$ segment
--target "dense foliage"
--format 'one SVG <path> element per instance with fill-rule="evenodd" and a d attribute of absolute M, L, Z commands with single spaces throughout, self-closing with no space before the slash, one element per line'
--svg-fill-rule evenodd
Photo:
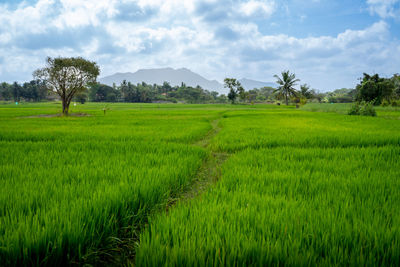
<path fill-rule="evenodd" d="M 82 103 L 87 101 L 98 102 L 119 102 L 142 103 L 225 103 L 280 103 L 280 101 L 303 104 L 312 102 L 321 103 L 348 103 L 365 101 L 386 106 L 390 105 L 395 106 L 399 105 L 400 95 L 400 76 L 396 74 L 389 78 L 381 78 L 378 74 L 372 75 L 365 74 L 355 89 L 349 88 L 343 88 L 324 93 L 312 88 L 307 84 L 302 84 L 298 90 L 293 87 L 298 80 L 288 71 L 282 73 L 282 77 L 277 76 L 280 88 L 266 87 L 244 90 L 235 78 L 227 78 L 224 85 L 230 90 L 228 95 L 220 94 L 215 91 L 209 91 L 198 86 L 194 87 L 188 86 L 183 83 L 179 86 L 172 86 L 166 81 L 162 85 L 141 83 L 135 84 L 125 81 L 118 85 L 109 86 L 104 84 L 96 83 L 87 84 L 86 90 L 75 94 L 73 100 Z M 33 101 L 54 100 L 55 96 L 50 92 L 46 92 L 46 87 L 44 83 L 36 80 L 19 85 L 16 81 L 12 84 L 4 83 L 0 84 L 0 100 L 12 101 Z"/>
<path fill-rule="evenodd" d="M 9 83 L 4 82 L 0 84 L 0 100 L 19 102 L 22 100 L 29 101 L 41 101 L 47 99 L 47 89 L 44 83 L 37 80 L 33 80 L 29 82 L 26 82 L 21 85 L 16 82 L 12 84 L 7 84 Z"/>
<path fill-rule="evenodd" d="M 327 102 L 332 103 L 350 103 L 355 101 L 357 91 L 355 89 L 351 89 L 343 88 L 342 89 L 338 89 L 333 91 L 334 92 L 329 92 L 326 94 Z"/>
<path fill-rule="evenodd" d="M 348 115 L 353 115 L 372 116 L 376 116 L 377 114 L 375 110 L 372 102 L 367 102 L 363 101 L 361 102 L 357 102 L 352 105 L 348 112 Z"/>
<path fill-rule="evenodd" d="M 123 81 L 120 85 L 111 87 L 106 85 L 98 84 L 92 84 L 89 88 L 89 95 L 90 101 L 99 102 L 129 102 L 133 103 L 170 102 L 177 103 L 175 102 L 198 103 L 224 103 L 228 101 L 225 95 L 219 95 L 218 92 L 205 90 L 199 86 L 195 87 L 187 86 L 183 83 L 179 86 L 171 86 L 168 82 L 164 82 L 163 85 L 150 85 L 143 82 L 135 85 L 129 82 Z"/>
<path fill-rule="evenodd" d="M 241 100 L 245 100 L 246 98 L 246 93 L 240 82 L 234 78 L 225 78 L 224 81 L 224 87 L 229 89 L 228 97 L 229 101 L 233 104 L 235 103 L 237 97 L 239 96 Z"/>
<path fill-rule="evenodd" d="M 400 77 L 397 75 L 395 75 L 391 78 L 381 78 L 378 74 L 370 75 L 364 73 L 361 82 L 356 86 L 357 93 L 356 97 L 357 101 L 363 101 L 372 102 L 377 105 L 381 104 L 384 102 L 390 103 L 399 99 L 400 97 Z"/>

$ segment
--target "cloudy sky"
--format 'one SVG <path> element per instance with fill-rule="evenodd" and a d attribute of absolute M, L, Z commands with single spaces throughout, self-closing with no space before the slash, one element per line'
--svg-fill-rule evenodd
<path fill-rule="evenodd" d="M 224 77 L 247 78 L 265 81 L 274 81 L 273 75 L 287 69 L 295 73 L 302 83 L 308 83 L 314 88 L 324 91 L 345 87 L 353 87 L 363 72 L 376 73 L 387 76 L 400 72 L 400 0 L 244 0 L 85 0 L 40 0 L 36 1 L 0 0 L 0 81 L 26 81 L 32 79 L 32 71 L 44 65 L 46 56 L 80 56 L 97 62 L 101 69 L 101 77 L 118 72 L 133 72 L 142 68 L 172 67 L 177 68 L 185 67 L 208 78 L 222 81 Z"/>

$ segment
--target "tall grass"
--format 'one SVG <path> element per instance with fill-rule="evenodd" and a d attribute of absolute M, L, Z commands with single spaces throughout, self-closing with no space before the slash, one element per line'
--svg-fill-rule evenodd
<path fill-rule="evenodd" d="M 400 148 L 391 146 L 378 148 L 337 148 L 321 149 L 317 148 L 303 149 L 289 147 L 255 150 L 246 150 L 234 155 L 224 166 L 223 175 L 216 187 L 211 189 L 199 199 L 179 206 L 167 215 L 157 216 L 152 220 L 148 229 L 142 235 L 136 263 L 140 266 L 186 266 L 221 265 L 225 266 L 306 265 L 400 265 L 400 216 L 397 211 L 400 204 L 400 165 L 398 159 Z"/>
<path fill-rule="evenodd" d="M 231 152 L 232 156 L 224 165 L 220 181 L 197 200 L 182 203 L 168 213 L 152 217 L 147 229 L 141 235 L 136 262 L 138 266 L 249 266 L 288 265 L 300 266 L 307 265 L 400 265 L 400 216 L 397 211 L 400 204 L 400 167 L 399 154 L 400 122 L 381 118 L 367 118 L 325 113 L 282 110 L 228 111 L 221 123 L 222 130 L 211 142 L 213 150 Z"/>
<path fill-rule="evenodd" d="M 87 113 L 87 117 L 31 117 L 35 115 L 59 113 L 61 103 L 19 104 L 0 105 L 0 265 L 62 265 L 74 263 L 83 264 L 82 259 L 111 244 L 113 239 L 126 235 L 130 235 L 150 217 L 148 227 L 142 232 L 137 250 L 136 264 L 149 266 L 170 265 L 189 266 L 222 265 L 400 265 L 400 216 L 397 211 L 400 204 L 399 160 L 400 128 L 399 113 L 395 110 L 383 110 L 391 115 L 374 118 L 312 112 L 268 105 L 206 105 L 110 104 L 106 116 L 102 112 L 103 104 L 89 103 L 72 107 L 72 113 Z M 210 152 L 231 153 L 231 158 L 223 165 L 221 179 L 198 198 L 178 204 L 166 214 L 158 213 L 168 202 L 190 186 L 200 166 Z M 205 137 L 212 127 L 210 122 L 219 118 L 219 131 L 206 148 L 191 145 Z"/>
<path fill-rule="evenodd" d="M 178 109 L 161 112 L 158 108 L 137 109 L 137 106 L 115 105 L 106 116 L 101 113 L 101 105 L 81 106 L 79 112 L 90 113 L 90 117 L 25 118 L 32 115 L 58 112 L 59 105 L 39 104 L 42 108 L 32 104 L 16 107 L 4 104 L 0 109 L 0 265 L 60 265 L 79 261 L 87 254 L 107 245 L 113 237 L 120 237 L 127 228 L 135 228 L 142 224 L 148 213 L 167 202 L 169 198 L 173 198 L 190 184 L 207 153 L 204 149 L 191 146 L 190 143 L 199 139 L 210 130 L 210 120 L 214 119 L 219 110 L 211 110 L 207 113 L 193 109 Z"/>
<path fill-rule="evenodd" d="M 385 119 L 372 117 L 362 118 L 355 116 L 340 115 L 332 113 L 315 113 L 299 111 L 283 110 L 263 110 L 265 111 L 245 112 L 232 111 L 225 113 L 225 118 L 221 122 L 222 130 L 211 143 L 214 150 L 235 152 L 233 151 L 249 148 L 267 148 L 283 146 L 310 147 L 333 147 L 399 145 L 400 143 L 400 121 L 389 121 Z"/>
<path fill-rule="evenodd" d="M 351 103 L 337 103 L 333 104 L 327 103 L 310 103 L 301 107 L 301 110 L 307 111 L 318 112 L 330 112 L 342 114 L 347 114 L 350 109 L 352 105 Z M 373 107 L 375 108 L 377 112 L 377 116 L 389 119 L 394 119 L 399 120 L 400 118 L 400 107 L 396 107 L 388 106 L 384 107 L 380 106 Z"/>

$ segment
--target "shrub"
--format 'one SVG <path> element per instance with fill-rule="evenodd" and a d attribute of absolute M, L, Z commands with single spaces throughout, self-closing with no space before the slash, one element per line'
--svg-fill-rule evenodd
<path fill-rule="evenodd" d="M 348 112 L 348 115 L 360 115 L 360 106 L 358 102 L 357 102 L 353 104 Z"/>
<path fill-rule="evenodd" d="M 374 109 L 372 101 L 371 102 L 367 102 L 363 101 L 360 103 L 354 103 L 348 112 L 348 115 L 353 115 L 372 116 L 377 116 L 375 109 Z"/>
<path fill-rule="evenodd" d="M 387 100 L 385 99 L 381 102 L 381 106 L 384 107 L 391 105 L 389 104 L 391 103 Z"/>
<path fill-rule="evenodd" d="M 360 115 L 365 116 L 373 116 L 373 117 L 377 116 L 376 112 L 373 106 L 372 102 L 366 102 L 361 105 L 360 114 Z"/>

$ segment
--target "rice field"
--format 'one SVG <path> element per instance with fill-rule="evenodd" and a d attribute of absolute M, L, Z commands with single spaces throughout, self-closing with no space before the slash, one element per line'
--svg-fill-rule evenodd
<path fill-rule="evenodd" d="M 316 112 L 330 112 L 342 114 L 347 114 L 352 105 L 352 103 L 337 103 L 333 104 L 327 103 L 310 103 L 301 107 L 301 110 Z M 400 107 L 396 107 L 388 106 L 385 107 L 377 106 L 375 107 L 374 107 L 378 114 L 378 116 L 386 118 L 395 119 L 400 119 Z"/>
<path fill-rule="evenodd" d="M 400 122 L 394 118 L 371 118 L 285 109 L 266 109 L 251 111 L 227 111 L 220 122 L 221 131 L 211 141 L 210 148 L 215 151 L 229 153 L 230 157 L 223 166 L 222 175 L 218 183 L 197 199 L 182 202 L 170 212 L 152 217 L 149 225 L 141 236 L 136 263 L 140 266 L 206 266 L 331 265 L 400 265 L 400 217 L 398 210 L 400 203 L 400 166 L 399 160 Z"/>
<path fill-rule="evenodd" d="M 92 116 L 82 117 L 24 118 L 33 114 L 54 113 L 56 109 L 47 104 L 42 107 L 34 105 L 18 108 L 0 107 L 0 260 L 4 265 L 58 265 L 69 262 L 78 262 L 84 257 L 111 242 L 110 238 L 118 238 L 123 230 L 140 224 L 151 210 L 165 203 L 189 185 L 207 153 L 204 149 L 191 146 L 190 143 L 198 139 L 210 130 L 210 121 L 215 117 L 218 111 L 203 112 L 177 109 L 166 112 L 150 106 L 141 111 L 139 106 L 129 107 L 125 105 L 113 107 L 105 117 L 100 106 L 85 106 L 85 111 Z"/>
<path fill-rule="evenodd" d="M 34 117 L 41 114 L 56 114 L 60 108 L 58 103 L 0 105 L 0 261 L 4 266 L 49 266 L 70 264 L 99 263 L 99 253 L 106 248 L 112 250 L 116 239 L 139 236 L 136 245 L 131 248 L 135 257 L 127 259 L 126 265 L 149 266 L 191 266 L 340 265 L 400 265 L 400 161 L 400 111 L 379 109 L 377 117 L 349 116 L 331 112 L 310 112 L 306 110 L 268 105 L 241 106 L 235 105 L 110 104 L 105 116 L 102 109 L 105 105 L 92 103 L 74 106 L 72 112 L 90 115 L 77 117 Z M 208 176 L 206 169 L 215 164 L 215 178 L 193 197 L 180 197 L 194 188 L 199 175 Z M 210 160 L 223 154 L 224 160 Z"/>
<path fill-rule="evenodd" d="M 157 216 L 151 220 L 149 227 L 142 235 L 136 263 L 141 266 L 208 266 L 219 265 L 223 266 L 316 265 L 373 265 L 380 266 L 400 264 L 400 216 L 398 210 L 400 203 L 400 175 L 398 157 L 400 151 L 399 147 L 387 146 L 379 148 L 297 148 L 287 147 L 255 150 L 251 149 L 240 152 L 231 157 L 223 168 L 223 176 L 216 186 L 205 193 L 200 199 L 181 204 L 167 215 Z"/>

